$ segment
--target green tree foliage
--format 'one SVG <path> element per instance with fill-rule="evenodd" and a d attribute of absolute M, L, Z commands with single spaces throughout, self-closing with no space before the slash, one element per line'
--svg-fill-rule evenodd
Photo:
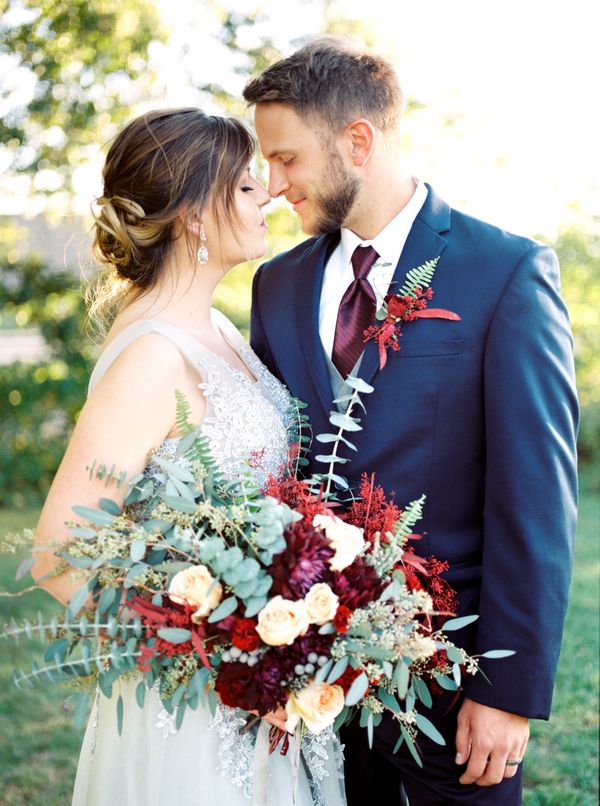
<path fill-rule="evenodd" d="M 0 0 L 0 98 L 3 115 L 0 119 L 0 154 L 11 176 L 52 171 L 55 190 L 70 192 L 72 172 L 100 144 L 105 143 L 131 114 L 132 105 L 144 94 L 145 82 L 151 80 L 147 55 L 150 42 L 163 36 L 155 3 L 143 0 Z M 22 235 L 10 219 L 0 220 L 0 329 L 16 325 L 38 327 L 46 343 L 48 353 L 34 365 L 20 362 L 0 367 L 0 426 L 3 440 L 0 455 L 0 506 L 40 500 L 46 492 L 64 451 L 65 443 L 85 397 L 93 350 L 90 340 L 83 334 L 84 308 L 76 266 L 60 274 L 48 267 L 41 256 L 25 254 Z"/>
<path fill-rule="evenodd" d="M 4 70 L 0 85 L 0 96 L 7 111 L 0 120 L 0 142 L 4 151 L 10 153 L 12 170 L 32 172 L 51 168 L 57 172 L 67 188 L 72 169 L 84 159 L 88 146 L 103 142 L 114 133 L 115 127 L 130 115 L 131 84 L 147 73 L 147 49 L 150 42 L 160 36 L 160 22 L 154 4 L 143 0 L 5 0 L 5 14 L 0 15 L 0 57 L 4 57 Z"/>
<path fill-rule="evenodd" d="M 85 311 L 78 281 L 71 273 L 58 274 L 48 269 L 39 257 L 32 256 L 14 263 L 6 255 L 1 259 L 0 292 L 1 325 L 15 321 L 21 325 L 38 326 L 48 348 L 45 357 L 34 364 L 18 362 L 0 367 L 0 432 L 3 436 L 0 466 L 0 506 L 20 506 L 39 502 L 45 494 L 61 459 L 67 439 L 82 405 L 93 358 L 93 347 L 82 331 Z"/>
<path fill-rule="evenodd" d="M 578 390 L 582 413 L 579 443 L 580 459 L 585 463 L 600 464 L 600 330 L 598 326 L 600 306 L 600 221 L 581 228 L 569 228 L 562 231 L 552 245 L 556 251 L 561 265 L 562 293 L 570 313 L 573 331 Z"/>

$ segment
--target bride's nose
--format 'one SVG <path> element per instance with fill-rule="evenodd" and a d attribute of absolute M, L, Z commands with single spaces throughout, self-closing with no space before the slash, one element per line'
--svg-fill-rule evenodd
<path fill-rule="evenodd" d="M 263 207 L 271 201 L 271 197 L 265 187 L 260 183 L 260 190 L 257 197 L 257 202 L 259 207 Z"/>

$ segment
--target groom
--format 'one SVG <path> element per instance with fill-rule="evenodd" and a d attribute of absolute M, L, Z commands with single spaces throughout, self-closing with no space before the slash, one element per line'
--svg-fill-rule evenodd
<path fill-rule="evenodd" d="M 403 99 L 393 68 L 384 59 L 343 39 L 321 36 L 249 81 L 243 96 L 255 108 L 255 124 L 262 152 L 269 165 L 269 191 L 273 197 L 284 196 L 298 214 L 309 239 L 260 267 L 254 280 L 251 340 L 256 352 L 297 398 L 305 400 L 315 434 L 330 431 L 328 416 L 348 374 L 355 373 L 374 386 L 348 471 L 354 485 L 362 472 L 376 472 L 376 480 L 402 504 L 427 493 L 419 554 L 449 561 L 448 580 L 457 591 L 461 614 L 479 614 L 479 620 L 462 632 L 460 644 L 477 655 L 494 648 L 515 650 L 513 657 L 481 664 L 487 674 L 469 678 L 457 704 L 444 695 L 436 696 L 431 717 L 446 738 L 445 748 L 420 737 L 423 768 L 418 767 L 404 746 L 393 752 L 400 731 L 393 718 L 385 718 L 376 732 L 373 751 L 367 749 L 366 732 L 351 725 L 346 731 L 346 788 L 350 806 L 399 802 L 401 783 L 412 805 L 465 803 L 513 805 L 521 802 L 521 765 L 529 735 L 528 718 L 548 719 L 570 579 L 576 503 L 576 404 L 571 340 L 567 313 L 559 294 L 559 269 L 552 250 L 457 212 L 406 170 L 398 141 Z M 461 320 L 422 319 L 404 324 L 398 352 L 389 351 L 382 371 L 376 345 L 362 338 L 385 294 L 400 289 L 407 271 L 437 257 L 432 306 L 456 312 Z"/>

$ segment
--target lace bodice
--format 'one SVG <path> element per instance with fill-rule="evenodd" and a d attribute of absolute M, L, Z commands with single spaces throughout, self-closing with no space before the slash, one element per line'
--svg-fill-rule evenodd
<path fill-rule="evenodd" d="M 226 477 L 233 481 L 242 473 L 249 472 L 260 487 L 269 474 L 277 474 L 287 459 L 291 399 L 285 387 L 268 371 L 233 325 L 219 311 L 213 310 L 213 321 L 224 337 L 240 358 L 256 381 L 177 327 L 157 320 L 142 320 L 127 327 L 110 343 L 98 361 L 90 380 L 90 392 L 119 354 L 138 338 L 149 333 L 159 333 L 174 343 L 198 373 L 200 379 L 199 386 L 206 398 L 206 412 L 200 428 L 209 443 L 213 457 Z M 174 456 L 178 438 L 168 438 L 154 452 L 161 456 Z"/>

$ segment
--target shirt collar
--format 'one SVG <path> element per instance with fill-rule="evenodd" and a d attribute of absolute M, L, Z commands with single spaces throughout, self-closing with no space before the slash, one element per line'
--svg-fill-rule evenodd
<path fill-rule="evenodd" d="M 341 228 L 341 243 L 343 266 L 349 266 L 352 255 L 357 246 L 367 246 L 372 245 L 379 255 L 382 262 L 396 265 L 409 232 L 427 196 L 427 188 L 421 180 L 416 180 L 416 187 L 414 193 L 406 205 L 373 239 L 364 241 L 359 238 L 351 229 Z"/>

